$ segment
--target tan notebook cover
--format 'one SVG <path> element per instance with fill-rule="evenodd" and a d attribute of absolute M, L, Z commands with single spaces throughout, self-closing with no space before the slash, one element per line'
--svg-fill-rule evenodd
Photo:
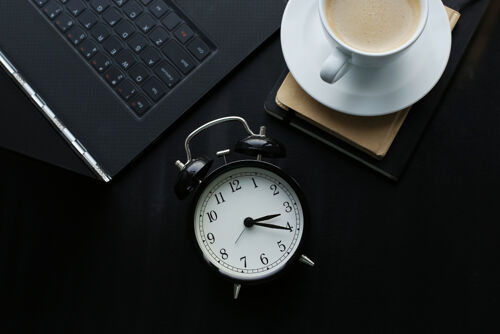
<path fill-rule="evenodd" d="M 324 106 L 309 96 L 297 83 L 291 74 L 289 73 L 278 91 L 276 98 L 276 103 L 282 108 L 286 110 L 291 109 L 295 111 L 297 116 L 306 120 L 316 126 L 362 150 L 378 159 L 382 159 L 385 156 L 405 119 L 411 107 L 389 115 L 373 117 L 365 117 L 353 116 L 338 112 Z M 446 7 L 452 29 L 454 28 L 460 16 L 458 12 Z"/>

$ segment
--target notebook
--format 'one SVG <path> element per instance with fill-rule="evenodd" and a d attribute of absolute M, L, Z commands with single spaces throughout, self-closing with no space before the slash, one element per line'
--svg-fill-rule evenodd
<path fill-rule="evenodd" d="M 414 106 L 389 115 L 374 117 L 363 117 L 347 115 L 330 109 L 317 102 L 305 93 L 287 70 L 283 73 L 270 93 L 264 106 L 267 113 L 316 138 L 394 180 L 399 179 L 444 92 L 484 12 L 489 1 L 479 1 L 473 5 L 467 7 L 463 18 L 456 10 L 446 7 L 453 33 L 453 44 L 449 63 L 440 81 L 428 95 Z M 454 29 L 460 20 L 460 24 Z"/>

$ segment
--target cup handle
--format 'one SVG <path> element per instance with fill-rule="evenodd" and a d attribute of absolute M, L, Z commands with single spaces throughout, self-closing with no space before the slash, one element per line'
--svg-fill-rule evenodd
<path fill-rule="evenodd" d="M 349 69 L 349 57 L 345 54 L 336 48 L 334 48 L 332 52 L 324 62 L 323 62 L 320 73 L 320 77 L 327 83 L 334 83 L 345 75 Z"/>

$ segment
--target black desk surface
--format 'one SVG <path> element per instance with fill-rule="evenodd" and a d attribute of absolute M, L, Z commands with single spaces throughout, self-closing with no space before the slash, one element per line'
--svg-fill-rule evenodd
<path fill-rule="evenodd" d="M 500 43 L 500 3 L 493 1 L 438 111 L 401 180 L 394 183 L 309 137 L 279 123 L 263 112 L 263 101 L 283 67 L 278 34 L 271 39 L 110 184 L 105 184 L 5 150 L 0 150 L 2 177 L 0 181 L 0 305 L 6 307 L 0 317 L 0 332 L 113 333 L 246 332 L 334 332 L 421 333 L 463 331 L 481 333 L 498 332 L 488 320 L 498 315 L 500 292 L 498 213 L 500 181 Z M 289 154 L 287 159 L 275 162 L 301 182 L 312 210 L 311 232 L 306 241 L 305 252 L 318 263 L 314 268 L 299 265 L 287 276 L 262 286 L 243 287 L 238 301 L 232 301 L 232 285 L 212 274 L 198 256 L 185 223 L 188 201 L 180 202 L 174 197 L 173 186 L 177 171 L 172 163 L 178 159 L 184 160 L 183 140 L 190 131 L 208 120 L 234 114 L 248 118 L 253 128 L 266 123 L 270 134 L 285 143 Z M 210 132 L 193 143 L 195 154 L 212 153 L 231 145 L 244 134 L 228 127 Z"/>

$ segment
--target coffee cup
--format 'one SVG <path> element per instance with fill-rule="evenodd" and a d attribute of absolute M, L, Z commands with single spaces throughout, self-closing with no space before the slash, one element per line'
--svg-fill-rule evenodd
<path fill-rule="evenodd" d="M 325 35 L 332 48 L 331 53 L 321 67 L 320 76 L 326 83 L 334 83 L 344 76 L 352 66 L 373 67 L 381 67 L 401 56 L 412 45 L 418 40 L 424 30 L 428 16 L 428 0 L 385 0 L 381 1 L 365 0 L 319 0 L 319 13 Z"/>

